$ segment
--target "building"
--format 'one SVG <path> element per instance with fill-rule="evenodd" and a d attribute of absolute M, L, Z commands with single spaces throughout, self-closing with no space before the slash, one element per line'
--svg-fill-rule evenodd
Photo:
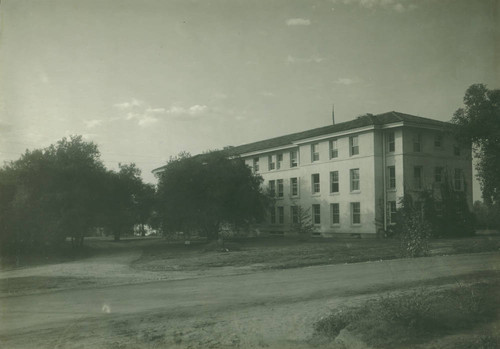
<path fill-rule="evenodd" d="M 458 146 L 451 133 L 452 124 L 393 111 L 377 115 L 368 114 L 349 121 L 230 148 L 230 154 L 240 156 L 253 171 L 263 177 L 265 186 L 272 192 L 276 199 L 276 204 L 269 216 L 268 222 L 259 228 L 263 231 L 275 234 L 287 234 L 297 217 L 297 205 L 309 209 L 315 228 L 315 235 L 326 236 L 339 235 L 373 237 L 387 228 L 402 196 L 407 193 L 418 199 L 418 195 L 425 189 L 431 189 L 440 183 L 449 182 L 455 190 L 464 191 L 470 208 L 472 205 L 472 163 L 471 148 L 464 149 Z"/>

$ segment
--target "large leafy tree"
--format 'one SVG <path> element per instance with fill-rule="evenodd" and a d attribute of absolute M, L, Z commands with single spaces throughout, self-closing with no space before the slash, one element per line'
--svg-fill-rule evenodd
<path fill-rule="evenodd" d="M 141 171 L 133 164 L 119 164 L 119 171 L 108 171 L 107 176 L 105 192 L 105 206 L 102 212 L 102 224 L 111 231 L 117 242 L 123 234 L 131 232 L 135 224 L 145 224 L 149 219 L 153 205 L 154 193 L 154 187 L 150 185 L 143 183 L 141 176 Z"/>
<path fill-rule="evenodd" d="M 457 126 L 457 136 L 460 141 L 465 144 L 473 144 L 475 155 L 478 161 L 476 167 L 481 186 L 482 194 L 484 200 L 487 205 L 500 205 L 500 89 L 491 90 L 482 84 L 474 84 L 467 89 L 464 98 L 464 107 L 459 109 L 455 112 L 452 120 Z"/>
<path fill-rule="evenodd" d="M 217 239 L 219 231 L 224 223 L 239 226 L 263 219 L 265 215 L 268 203 L 267 197 L 261 189 L 262 178 L 253 174 L 250 168 L 239 158 L 230 158 L 222 151 L 215 151 L 194 157 L 184 154 L 178 158 L 171 159 L 159 175 L 159 182 L 157 190 L 158 199 L 158 212 L 163 230 L 167 232 L 194 232 L 204 234 L 210 240 Z"/>
<path fill-rule="evenodd" d="M 95 224 L 99 209 L 102 195 L 101 184 L 105 171 L 97 146 L 91 142 L 85 142 L 80 135 L 69 138 L 64 138 L 56 144 L 44 149 L 28 151 L 17 160 L 6 164 L 0 170 L 0 242 L 3 248 L 18 250 L 31 247 L 40 247 L 61 243 L 68 236 L 72 237 L 73 242 L 78 245 L 83 244 L 83 238 Z"/>

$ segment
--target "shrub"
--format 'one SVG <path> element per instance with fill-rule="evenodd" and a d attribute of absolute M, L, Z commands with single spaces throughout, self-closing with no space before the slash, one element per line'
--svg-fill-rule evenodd
<path fill-rule="evenodd" d="M 431 235 L 431 229 L 429 224 L 418 211 L 411 211 L 409 214 L 405 215 L 402 230 L 400 234 L 400 251 L 403 257 L 407 257 L 411 258 L 424 256 L 428 255 L 429 249 L 429 239 Z"/>

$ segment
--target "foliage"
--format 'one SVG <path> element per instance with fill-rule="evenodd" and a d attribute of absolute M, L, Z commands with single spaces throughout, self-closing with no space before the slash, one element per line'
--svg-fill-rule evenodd
<path fill-rule="evenodd" d="M 497 204 L 500 203 L 500 90 L 489 90 L 484 84 L 473 84 L 465 91 L 464 101 L 465 107 L 457 110 L 454 114 L 452 121 L 457 126 L 456 131 L 457 139 L 463 144 L 467 145 L 472 143 L 474 147 L 474 153 L 478 160 L 476 167 L 482 190 L 483 199 L 487 205 Z"/>
<path fill-rule="evenodd" d="M 30 250 L 56 247 L 65 242 L 66 237 L 70 237 L 74 246 L 83 246 L 84 237 L 92 233 L 97 227 L 115 227 L 120 220 L 128 223 L 145 221 L 147 215 L 141 201 L 141 195 L 151 197 L 151 187 L 149 193 L 143 195 L 143 186 L 138 169 L 133 165 L 121 166 L 119 173 L 107 171 L 100 159 L 100 154 L 96 144 L 84 141 L 81 136 L 72 136 L 68 139 L 64 138 L 48 148 L 27 151 L 18 160 L 5 164 L 0 170 L 0 245 L 2 251 L 18 254 Z"/>
<path fill-rule="evenodd" d="M 167 233 L 173 233 L 181 231 L 188 233 L 196 232 L 204 235 L 211 240 L 217 239 L 222 225 L 228 225 L 239 226 L 263 219 L 268 205 L 268 198 L 262 191 L 260 187 L 262 178 L 253 174 L 250 168 L 239 158 L 229 158 L 223 151 L 216 151 L 192 157 L 187 154 L 171 159 L 158 176 L 159 181 L 157 190 L 158 214 L 162 229 Z"/>
<path fill-rule="evenodd" d="M 300 239 L 305 240 L 309 238 L 311 234 L 314 230 L 314 224 L 312 223 L 311 210 L 310 208 L 305 209 L 302 205 L 295 205 L 297 208 L 297 222 L 292 225 L 292 229 L 298 235 Z"/>
<path fill-rule="evenodd" d="M 424 343 L 442 335 L 470 329 L 480 323 L 491 321 L 495 318 L 499 304 L 495 299 L 497 284 L 479 284 L 468 286 L 463 286 L 459 284 L 456 288 L 443 291 L 429 292 L 424 289 L 418 289 L 400 294 L 391 294 L 366 302 L 360 306 L 342 309 L 323 319 L 314 324 L 315 334 L 333 339 L 345 328 L 361 337 L 364 342 L 371 346 L 384 348 L 397 347 L 405 347 L 410 344 Z M 481 342 L 490 343 L 492 339 L 487 340 L 481 338 Z"/>
<path fill-rule="evenodd" d="M 150 185 L 144 184 L 140 176 L 141 172 L 134 163 L 127 165 L 119 164 L 119 172 L 107 171 L 106 184 L 104 191 L 104 195 L 105 204 L 101 217 L 103 226 L 107 228 L 113 235 L 115 240 L 118 241 L 123 233 L 132 232 L 133 226 L 138 223 L 145 224 L 150 216 L 154 201 L 154 188 Z"/>
<path fill-rule="evenodd" d="M 69 139 L 64 138 L 56 144 L 44 149 L 28 151 L 17 160 L 9 163 L 0 169 L 0 195 L 1 199 L 0 230 L 1 246 L 7 250 L 12 250 L 58 244 L 70 235 L 76 244 L 81 244 L 84 236 L 93 225 L 98 215 L 101 189 L 99 182 L 105 172 L 97 147 L 93 142 L 84 142 L 81 136 L 74 136 Z"/>
<path fill-rule="evenodd" d="M 473 212 L 476 220 L 476 224 L 478 228 L 487 229 L 495 229 L 500 230 L 500 215 L 497 213 L 500 212 L 500 203 L 496 203 L 492 205 L 487 205 L 480 201 L 475 201 L 473 207 Z"/>

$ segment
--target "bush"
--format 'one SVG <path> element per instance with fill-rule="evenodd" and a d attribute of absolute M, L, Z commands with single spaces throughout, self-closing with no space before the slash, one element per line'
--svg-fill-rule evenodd
<path fill-rule="evenodd" d="M 407 257 L 409 258 L 425 256 L 429 254 L 429 239 L 431 235 L 431 229 L 429 224 L 418 211 L 411 211 L 410 213 L 405 215 L 402 230 L 399 235 L 400 239 L 400 252 L 403 257 Z"/>

